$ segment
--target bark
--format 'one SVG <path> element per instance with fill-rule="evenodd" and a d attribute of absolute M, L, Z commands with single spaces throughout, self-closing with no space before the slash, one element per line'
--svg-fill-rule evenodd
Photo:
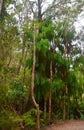
<path fill-rule="evenodd" d="M 64 99 L 63 104 L 64 102 L 63 107 L 63 120 L 67 119 L 66 118 L 66 110 L 65 101 L 65 97 L 64 95 Z"/>
<path fill-rule="evenodd" d="M 2 38 L 3 33 L 1 29 L 0 30 L 0 41 Z"/>
<path fill-rule="evenodd" d="M 46 119 L 46 115 L 47 107 L 47 99 L 45 95 L 44 100 L 44 119 Z"/>
<path fill-rule="evenodd" d="M 1 14 L 3 2 L 3 0 L 0 0 L 0 16 Z"/>
<path fill-rule="evenodd" d="M 66 99 L 67 87 L 65 85 L 65 90 L 63 100 L 63 120 L 67 119 L 66 118 L 66 106 L 65 102 L 66 104 Z M 67 44 L 65 44 L 64 55 L 65 60 L 67 57 Z M 65 32 L 65 36 L 66 38 L 66 34 Z M 64 75 L 63 74 L 63 76 L 64 76 Z"/>
<path fill-rule="evenodd" d="M 42 15 L 41 11 L 42 9 L 41 4 L 41 0 L 38 0 L 38 22 L 41 22 L 42 20 Z"/>
<path fill-rule="evenodd" d="M 25 80 L 26 68 L 26 61 L 28 50 L 28 46 L 27 46 L 24 58 L 24 63 L 23 67 L 24 65 L 23 76 L 23 86 L 25 82 Z"/>
<path fill-rule="evenodd" d="M 36 106 L 37 112 L 37 129 L 40 129 L 40 115 L 39 104 L 37 104 L 37 103 L 34 96 L 34 83 L 35 73 L 35 69 L 36 55 L 36 44 L 35 46 L 36 42 L 36 28 L 34 24 L 34 45 L 33 58 L 32 72 L 31 83 L 31 92 L 32 100 L 34 104 L 35 108 Z"/>
<path fill-rule="evenodd" d="M 33 14 L 34 16 L 35 14 L 35 12 L 34 12 L 32 4 L 30 0 L 28 0 L 31 10 Z"/>
<path fill-rule="evenodd" d="M 70 119 L 70 96 L 69 95 L 67 101 L 68 99 L 68 103 L 67 114 L 67 118 Z"/>
<path fill-rule="evenodd" d="M 51 89 L 52 83 L 52 62 L 51 60 L 50 67 L 50 86 L 49 99 L 49 123 L 51 119 L 51 105 L 52 107 L 51 103 L 52 93 L 52 87 Z"/>
<path fill-rule="evenodd" d="M 34 10 L 32 2 L 29 0 L 28 0 L 30 7 L 31 10 L 34 16 L 34 18 L 38 18 L 38 22 L 41 22 L 42 20 L 42 8 L 41 3 L 42 5 L 42 0 L 37 0 L 36 3 L 38 10 L 37 16 L 36 13 Z M 34 2 L 35 2 L 35 1 L 34 0 Z"/>

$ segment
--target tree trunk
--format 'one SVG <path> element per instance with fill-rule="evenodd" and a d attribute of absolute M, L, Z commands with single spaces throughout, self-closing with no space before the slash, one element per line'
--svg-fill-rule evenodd
<path fill-rule="evenodd" d="M 1 14 L 2 7 L 3 3 L 3 0 L 0 0 L 0 16 Z"/>
<path fill-rule="evenodd" d="M 24 63 L 23 68 L 24 66 L 23 71 L 23 86 L 25 84 L 25 80 L 26 68 L 26 62 L 28 50 L 28 46 L 27 45 L 26 50 L 24 57 Z"/>
<path fill-rule="evenodd" d="M 42 16 L 41 11 L 42 9 L 41 4 L 41 0 L 38 0 L 38 22 L 41 22 L 42 20 Z"/>
<path fill-rule="evenodd" d="M 67 118 L 70 119 L 70 96 L 69 95 L 67 101 L 68 99 L 68 103 L 67 114 Z"/>
<path fill-rule="evenodd" d="M 66 118 L 66 106 L 65 102 L 66 104 L 66 99 L 67 87 L 65 85 L 65 89 L 63 97 L 63 120 L 67 119 Z M 65 60 L 67 57 L 67 44 L 65 44 L 64 55 Z M 66 34 L 65 32 L 65 36 L 66 38 Z"/>
<path fill-rule="evenodd" d="M 63 104 L 63 120 L 67 119 L 66 118 L 66 111 L 65 100 L 65 96 L 64 94 L 64 97 L 63 101 L 64 99 Z"/>
<path fill-rule="evenodd" d="M 49 99 L 49 123 L 51 119 L 51 104 L 52 92 L 52 87 L 51 89 L 52 83 L 52 62 L 51 60 L 50 67 L 50 86 Z"/>
<path fill-rule="evenodd" d="M 37 103 L 34 96 L 34 83 L 35 73 L 35 69 L 36 55 L 36 28 L 34 24 L 34 45 L 33 58 L 32 72 L 31 83 L 31 94 L 34 105 L 36 107 L 37 111 L 37 129 L 40 129 L 40 115 L 39 104 L 37 104 Z"/>
<path fill-rule="evenodd" d="M 17 68 L 17 73 L 16 71 L 17 75 L 20 73 L 22 63 L 24 56 L 25 48 L 25 44 L 23 44 L 22 48 L 22 52 L 20 60 Z"/>
<path fill-rule="evenodd" d="M 47 105 L 47 99 L 45 95 L 44 100 L 44 118 L 46 121 L 46 115 L 47 107 L 46 109 Z"/>

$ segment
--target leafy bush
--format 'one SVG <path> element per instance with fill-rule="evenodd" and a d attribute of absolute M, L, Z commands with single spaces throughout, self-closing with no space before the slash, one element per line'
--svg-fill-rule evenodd
<path fill-rule="evenodd" d="M 24 114 L 23 114 L 22 118 L 24 123 L 26 127 L 31 127 L 35 126 L 36 122 L 36 118 L 35 120 L 36 114 L 36 110 L 35 109 L 31 109 L 30 111 Z"/>
<path fill-rule="evenodd" d="M 35 127 L 36 123 L 37 111 L 37 110 L 33 108 L 34 109 L 32 109 L 26 113 L 24 113 L 22 117 L 25 127 Z M 40 118 L 41 125 L 43 126 L 45 123 L 43 118 Z M 44 112 L 40 111 L 40 115 L 44 114 L 42 113 Z"/>
<path fill-rule="evenodd" d="M 8 130 L 12 130 L 20 127 L 19 126 L 19 125 L 22 121 L 22 119 L 18 116 L 11 112 L 6 110 L 4 110 L 0 112 L 0 130 L 4 130 L 2 129 Z"/>
<path fill-rule="evenodd" d="M 81 113 L 81 115 L 80 119 L 84 120 L 84 114 Z"/>
<path fill-rule="evenodd" d="M 80 115 L 80 119 L 84 119 L 84 101 L 83 101 L 79 103 L 79 109 Z"/>

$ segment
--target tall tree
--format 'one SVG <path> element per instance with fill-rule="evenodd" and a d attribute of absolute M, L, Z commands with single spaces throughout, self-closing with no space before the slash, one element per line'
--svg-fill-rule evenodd
<path fill-rule="evenodd" d="M 35 74 L 35 70 L 36 56 L 36 26 L 34 24 L 34 45 L 33 58 L 32 72 L 31 83 L 31 94 L 33 102 L 37 110 L 37 129 L 40 129 L 40 115 L 39 104 L 37 104 L 37 103 L 34 96 L 34 84 Z"/>

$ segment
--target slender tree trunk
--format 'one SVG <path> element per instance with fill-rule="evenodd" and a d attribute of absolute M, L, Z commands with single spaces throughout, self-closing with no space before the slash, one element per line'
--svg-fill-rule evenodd
<path fill-rule="evenodd" d="M 67 118 L 70 119 L 70 96 L 68 96 L 68 105 L 67 114 Z"/>
<path fill-rule="evenodd" d="M 22 63 L 24 56 L 25 48 L 25 44 L 23 44 L 22 48 L 22 52 L 21 56 L 17 70 L 17 76 L 20 72 L 20 71 Z"/>
<path fill-rule="evenodd" d="M 2 7 L 3 3 L 3 0 L 0 0 L 0 16 L 1 14 Z"/>
<path fill-rule="evenodd" d="M 63 120 L 67 119 L 66 118 L 66 111 L 65 100 L 65 96 L 64 94 L 64 97 L 63 101 L 64 99 L 63 104 Z"/>
<path fill-rule="evenodd" d="M 67 119 L 66 118 L 66 99 L 67 87 L 65 85 L 65 88 L 63 100 L 63 120 Z M 67 45 L 65 43 L 64 56 L 65 60 L 67 57 Z M 66 34 L 65 35 L 66 37 Z"/>
<path fill-rule="evenodd" d="M 34 96 L 34 83 L 35 73 L 35 69 L 36 55 L 36 28 L 34 24 L 34 45 L 33 58 L 32 72 L 31 83 L 31 94 L 34 105 L 36 107 L 37 111 L 37 129 L 40 129 L 40 115 L 39 104 L 37 104 L 37 103 Z"/>
<path fill-rule="evenodd" d="M 49 99 L 49 123 L 51 119 L 51 104 L 52 92 L 52 87 L 51 89 L 52 83 L 52 62 L 51 60 L 50 67 L 50 86 Z"/>
<path fill-rule="evenodd" d="M 44 118 L 46 121 L 46 115 L 47 107 L 46 109 L 47 105 L 47 97 L 45 95 L 44 100 Z"/>
<path fill-rule="evenodd" d="M 23 75 L 23 86 L 25 82 L 25 80 L 26 68 L 26 60 L 28 51 L 28 47 L 27 45 L 26 50 L 24 58 L 24 63 L 23 68 L 24 66 Z"/>

